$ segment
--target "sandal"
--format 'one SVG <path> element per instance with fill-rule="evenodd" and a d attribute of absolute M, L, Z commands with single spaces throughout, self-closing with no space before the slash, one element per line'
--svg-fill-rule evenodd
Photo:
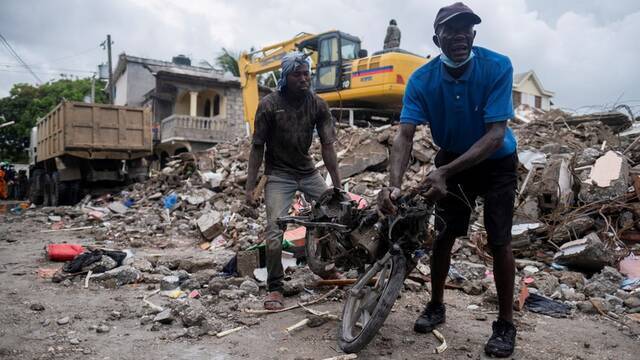
<path fill-rule="evenodd" d="M 284 301 L 282 293 L 278 291 L 273 291 L 268 293 L 264 301 L 263 305 L 266 310 L 279 310 L 284 308 Z"/>

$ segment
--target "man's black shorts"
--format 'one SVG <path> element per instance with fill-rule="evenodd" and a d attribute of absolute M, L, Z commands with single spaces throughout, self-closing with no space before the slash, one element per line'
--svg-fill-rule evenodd
<path fill-rule="evenodd" d="M 436 228 L 440 231 L 451 232 L 455 237 L 467 235 L 471 212 L 475 206 L 475 199 L 479 196 L 484 198 L 484 223 L 488 238 L 488 242 L 491 247 L 506 245 L 511 242 L 511 230 L 515 196 L 517 184 L 517 167 L 518 163 L 517 152 L 511 155 L 497 159 L 488 159 L 447 179 L 447 196 L 438 202 L 436 212 L 437 217 Z M 437 168 L 446 165 L 460 155 L 440 150 L 436 156 L 434 162 Z"/>

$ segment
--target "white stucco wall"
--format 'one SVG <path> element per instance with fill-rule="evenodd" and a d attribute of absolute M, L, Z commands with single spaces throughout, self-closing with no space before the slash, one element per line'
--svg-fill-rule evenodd
<path fill-rule="evenodd" d="M 127 83 L 128 73 L 126 69 L 118 79 L 115 84 L 115 93 L 114 104 L 116 105 L 125 106 L 127 102 L 127 96 L 128 84 Z"/>

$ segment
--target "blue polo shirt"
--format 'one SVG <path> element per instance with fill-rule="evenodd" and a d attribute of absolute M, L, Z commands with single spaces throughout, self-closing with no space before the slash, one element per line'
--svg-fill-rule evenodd
<path fill-rule="evenodd" d="M 480 47 L 473 47 L 474 56 L 464 74 L 458 79 L 451 78 L 439 56 L 416 70 L 409 79 L 404 96 L 400 122 L 418 125 L 429 124 L 435 144 L 446 151 L 461 154 L 465 152 L 486 133 L 485 124 L 509 120 L 514 117 L 512 102 L 512 94 L 513 68 L 508 57 Z M 513 154 L 516 150 L 516 141 L 511 129 L 507 127 L 502 147 L 490 156 L 492 160 Z"/>

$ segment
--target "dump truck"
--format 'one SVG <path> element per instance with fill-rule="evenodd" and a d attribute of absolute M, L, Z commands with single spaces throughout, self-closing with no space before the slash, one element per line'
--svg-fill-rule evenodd
<path fill-rule="evenodd" d="M 83 192 L 98 184 L 124 183 L 146 177 L 148 170 L 148 157 L 152 155 L 152 144 L 151 113 L 148 109 L 89 103 L 63 101 L 38 121 L 32 130 L 30 150 L 31 157 L 30 172 L 30 201 L 38 205 L 55 206 L 62 204 L 73 204 L 79 200 Z"/>

